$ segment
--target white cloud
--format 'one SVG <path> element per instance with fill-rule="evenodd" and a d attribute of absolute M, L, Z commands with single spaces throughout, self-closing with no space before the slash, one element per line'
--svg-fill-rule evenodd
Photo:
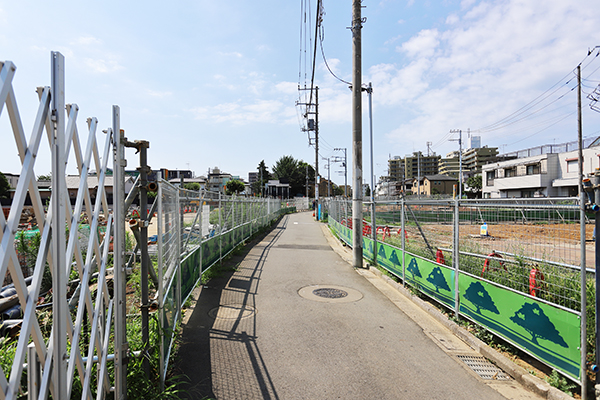
<path fill-rule="evenodd" d="M 296 114 L 293 108 L 278 100 L 258 100 L 253 103 L 248 104 L 244 104 L 240 101 L 236 102 L 224 103 L 209 107 L 197 107 L 189 110 L 194 116 L 197 119 L 210 121 L 216 123 L 231 123 L 237 125 L 245 125 L 251 123 L 264 123 L 268 124 L 281 123 L 288 124 L 291 116 Z"/>
<path fill-rule="evenodd" d="M 243 58 L 243 57 L 242 53 L 236 52 L 219 52 L 218 54 L 221 56 L 228 57 L 239 58 Z"/>
<path fill-rule="evenodd" d="M 477 0 L 464 0 L 462 1 L 461 2 L 461 7 L 462 9 L 466 9 L 472 6 Z"/>
<path fill-rule="evenodd" d="M 407 53 L 409 57 L 413 57 L 420 56 L 429 57 L 433 55 L 439 43 L 439 32 L 435 29 L 430 30 L 428 29 L 419 32 L 417 36 L 410 39 L 401 45 L 399 49 L 400 50 Z"/>
<path fill-rule="evenodd" d="M 101 45 L 102 41 L 101 40 L 91 36 L 84 36 L 80 37 L 75 41 L 70 44 L 77 45 L 87 46 L 96 45 Z"/>
<path fill-rule="evenodd" d="M 293 82 L 280 82 L 275 85 L 276 90 L 282 93 L 295 95 L 298 91 L 298 84 Z"/>
<path fill-rule="evenodd" d="M 387 139 L 406 150 L 415 137 L 419 140 L 416 147 L 421 150 L 426 140 L 435 141 L 453 128 L 478 128 L 507 116 L 549 88 L 572 70 L 584 58 L 591 37 L 595 37 L 596 28 L 600 22 L 599 13 L 590 13 L 589 8 L 558 0 L 534 4 L 515 0 L 499 2 L 479 2 L 466 0 L 461 3 L 463 12 L 447 16 L 445 29 L 424 29 L 397 48 L 406 57 L 407 63 L 402 65 L 384 63 L 371 67 L 368 72 L 374 84 L 374 101 L 382 107 L 393 107 L 393 112 L 387 116 L 399 115 L 387 130 Z M 482 137 L 484 144 L 510 143 L 510 139 L 523 134 L 517 125 L 505 131 L 489 133 Z M 532 119 L 528 119 L 529 125 L 533 125 Z"/>
<path fill-rule="evenodd" d="M 121 70 L 123 67 L 115 60 L 96 59 L 88 58 L 84 58 L 83 63 L 89 68 L 93 71 L 97 73 L 109 73 Z"/>
<path fill-rule="evenodd" d="M 446 19 L 446 24 L 451 25 L 457 24 L 459 21 L 460 20 L 458 15 L 454 14 L 450 14 Z"/>
<path fill-rule="evenodd" d="M 147 94 L 152 97 L 160 98 L 171 97 L 173 93 L 169 91 L 158 91 L 150 90 L 151 89 L 147 90 Z"/>

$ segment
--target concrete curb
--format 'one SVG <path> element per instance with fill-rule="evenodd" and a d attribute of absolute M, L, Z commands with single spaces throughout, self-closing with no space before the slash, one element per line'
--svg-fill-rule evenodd
<path fill-rule="evenodd" d="M 376 267 L 370 268 L 363 259 L 363 265 L 376 276 L 389 284 L 401 294 L 413 302 L 430 315 L 473 349 L 494 363 L 518 382 L 532 392 L 550 400 L 566 400 L 574 398 L 550 385 L 545 381 L 532 375 L 527 371 L 513 362 L 509 359 L 477 338 L 465 329 L 450 320 L 435 307 L 416 296 L 403 286 L 384 274 Z M 348 258 L 347 250 L 332 234 L 326 225 L 323 225 L 323 231 L 334 251 L 338 253 L 345 261 L 351 263 L 352 260 Z"/>

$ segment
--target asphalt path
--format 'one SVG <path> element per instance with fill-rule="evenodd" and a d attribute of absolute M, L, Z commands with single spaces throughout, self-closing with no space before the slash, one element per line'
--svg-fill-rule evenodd
<path fill-rule="evenodd" d="M 511 382 L 490 385 L 472 371 L 436 340 L 448 332 L 429 333 L 379 289 L 332 250 L 319 222 L 314 221 L 310 212 L 285 215 L 272 231 L 232 261 L 235 270 L 211 281 L 196 293 L 197 301 L 184 320 L 177 368 L 191 380 L 185 387 L 189 399 L 471 399 L 538 398 Z M 468 352 L 458 344 L 453 348 Z"/>

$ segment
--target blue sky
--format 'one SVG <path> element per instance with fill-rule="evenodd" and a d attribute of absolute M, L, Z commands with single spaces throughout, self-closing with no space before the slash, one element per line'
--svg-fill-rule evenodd
<path fill-rule="evenodd" d="M 300 126 L 298 84 L 304 85 L 300 59 L 301 5 L 309 1 L 259 1 L 92 2 L 0 1 L 0 60 L 12 60 L 18 68 L 13 83 L 26 132 L 30 132 L 37 104 L 36 87 L 50 84 L 50 51 L 60 51 L 66 57 L 66 100 L 80 106 L 79 131 L 85 130 L 85 117 L 96 116 L 102 129 L 110 126 L 111 105 L 121 106 L 121 125 L 130 140 L 150 140 L 149 163 L 154 168 L 193 169 L 198 176 L 215 166 L 245 179 L 263 158 L 269 167 L 285 154 L 314 164 L 315 154 Z M 590 108 L 587 96 L 600 82 L 600 58 L 586 57 L 588 49 L 599 45 L 600 10 L 578 1 L 548 0 L 543 2 L 508 0 L 502 1 L 465 1 L 363 0 L 363 83 L 373 82 L 373 122 L 375 141 L 375 176 L 386 174 L 388 156 L 403 156 L 419 150 L 427 153 L 427 142 L 442 156 L 458 147 L 448 132 L 453 129 L 473 130 L 483 144 L 508 152 L 539 145 L 577 140 L 576 97 L 573 69 L 583 60 L 583 136 L 600 136 L 600 114 Z M 352 146 L 351 91 L 326 70 L 319 50 L 314 81 L 319 85 L 321 156 L 342 155 L 333 148 L 347 148 L 349 161 Z M 351 1 L 324 1 L 323 46 L 330 68 L 342 79 L 350 82 L 352 74 Z M 6 150 L 0 158 L 0 171 L 18 173 L 20 169 L 5 108 L 0 116 L 0 133 Z M 365 180 L 369 174 L 367 100 L 364 96 L 363 132 Z M 38 175 L 50 172 L 49 156 L 42 150 L 34 172 Z M 538 104 L 511 120 L 502 120 L 540 96 Z M 344 178 L 332 167 L 332 179 L 341 185 Z M 137 165 L 137 159 L 131 151 L 129 167 Z M 494 129 L 480 129 L 501 121 Z"/>

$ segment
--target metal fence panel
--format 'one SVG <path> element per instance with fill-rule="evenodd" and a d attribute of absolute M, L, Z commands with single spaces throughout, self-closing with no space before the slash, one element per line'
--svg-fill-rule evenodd
<path fill-rule="evenodd" d="M 7 217 L 0 213 L 0 278 L 11 285 L 2 287 L 0 298 L 14 292 L 19 301 L 10 314 L 19 319 L 14 325 L 2 322 L 2 331 L 17 337 L 2 342 L 3 353 L 14 354 L 12 363 L 6 371 L 0 367 L 0 399 L 15 399 L 27 392 L 28 398 L 47 398 L 49 393 L 55 398 L 104 398 L 114 385 L 107 371 L 108 356 L 111 340 L 113 300 L 108 288 L 110 238 L 113 227 L 122 221 L 115 221 L 106 202 L 106 179 L 113 142 L 111 128 L 104 139 L 103 154 L 99 153 L 96 137 L 97 121 L 94 117 L 87 120 L 87 144 L 82 148 L 77 124 L 78 106 L 64 103 L 64 59 L 60 53 L 52 52 L 52 87 L 38 88 L 39 104 L 31 135 L 27 141 L 12 85 L 16 67 L 10 62 L 0 62 L 0 113 L 6 109 L 22 167 Z M 52 195 L 45 204 L 35 176 L 35 170 L 46 172 L 49 166 L 36 164 L 44 129 L 48 136 L 49 150 L 52 156 Z M 69 196 L 64 170 L 74 163 L 81 177 L 75 199 Z M 31 215 L 39 230 L 29 231 L 19 223 L 25 209 Z M 87 175 L 92 168 L 96 170 L 97 191 L 95 197 L 91 196 Z M 125 390 L 125 386 L 116 388 L 117 393 Z M 3 142 L 7 147 L 10 141 L 7 136 Z M 73 153 L 75 160 L 68 159 Z"/>
<path fill-rule="evenodd" d="M 169 361 L 174 329 L 180 316 L 181 306 L 201 278 L 202 274 L 229 254 L 239 245 L 284 213 L 296 208 L 276 199 L 249 198 L 234 196 L 225 196 L 219 193 L 185 190 L 162 180 L 159 182 L 158 231 L 159 295 L 159 304 L 163 333 L 161 348 L 161 379 L 165 379 Z"/>
<path fill-rule="evenodd" d="M 478 323 L 574 380 L 582 381 L 583 359 L 579 346 L 583 335 L 587 335 L 587 344 L 595 340 L 594 328 L 588 322 L 587 333 L 578 320 L 586 310 L 581 310 L 581 242 L 586 243 L 586 254 L 593 252 L 594 246 L 591 242 L 594 226 L 587 220 L 585 226 L 586 238 L 581 241 L 580 208 L 577 199 L 478 200 L 470 201 L 401 199 L 396 201 L 377 202 L 375 216 L 368 213 L 362 227 L 364 257 L 378 264 L 432 299 Z M 351 228 L 342 212 L 344 205 L 341 201 L 327 202 L 330 225 L 343 241 L 351 245 Z M 593 270 L 587 269 L 587 294 L 593 293 Z M 595 265 L 592 255 L 586 262 L 587 266 Z M 588 306 L 588 321 L 594 321 Z M 377 233 L 371 236 L 371 228 Z"/>

